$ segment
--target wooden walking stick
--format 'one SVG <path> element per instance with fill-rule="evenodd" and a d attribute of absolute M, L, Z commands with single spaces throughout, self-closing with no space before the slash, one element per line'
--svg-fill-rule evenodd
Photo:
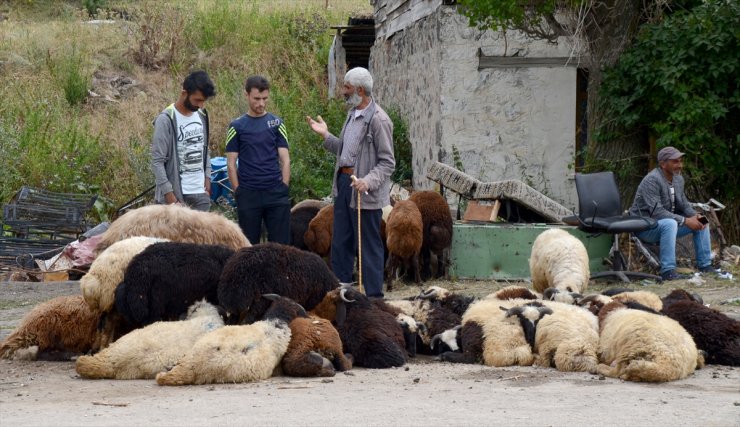
<path fill-rule="evenodd" d="M 357 194 L 357 221 L 358 225 L 357 229 L 358 239 L 358 278 L 359 292 L 364 293 L 362 278 L 362 250 L 361 241 L 362 243 L 361 234 L 361 193 L 358 189 Z M 353 182 L 357 182 L 357 177 L 354 175 L 350 175 Z"/>

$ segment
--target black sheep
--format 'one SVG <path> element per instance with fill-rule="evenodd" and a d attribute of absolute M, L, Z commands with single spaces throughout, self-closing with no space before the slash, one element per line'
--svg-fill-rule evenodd
<path fill-rule="evenodd" d="M 291 299 L 309 310 L 316 306 L 322 299 L 326 293 L 339 286 L 339 282 L 321 258 L 315 254 L 289 246 L 275 243 L 266 243 L 238 250 L 224 267 L 218 286 L 218 302 L 228 315 L 228 323 L 250 324 L 262 317 L 269 306 L 269 301 L 260 297 L 264 294 L 274 293 Z"/>
<path fill-rule="evenodd" d="M 734 366 L 740 366 L 740 322 L 704 305 L 697 301 L 697 297 L 681 289 L 676 289 L 662 299 L 663 305 L 662 313 L 675 320 L 693 337 L 698 349 L 705 351 L 707 354 L 706 363 Z"/>
<path fill-rule="evenodd" d="M 404 366 L 407 358 L 406 343 L 402 326 L 398 323 L 395 316 L 381 307 L 377 303 L 353 288 L 343 287 L 327 294 L 322 302 L 314 309 L 313 313 L 318 316 L 334 322 L 340 335 L 345 351 L 353 356 L 354 365 L 374 369 L 379 369 Z"/>
<path fill-rule="evenodd" d="M 291 245 L 303 250 L 309 250 L 304 240 L 304 235 L 307 230 L 310 222 L 327 203 L 317 200 L 304 200 L 296 205 L 291 209 L 290 220 Z"/>
<path fill-rule="evenodd" d="M 218 305 L 217 292 L 218 280 L 228 259 L 234 254 L 233 250 L 224 246 L 174 242 L 164 242 L 151 245 L 134 257 L 126 269 L 122 283 L 116 288 L 115 295 L 116 310 L 131 325 L 143 326 L 162 320 L 177 320 L 196 301 L 204 298 L 214 305 Z"/>

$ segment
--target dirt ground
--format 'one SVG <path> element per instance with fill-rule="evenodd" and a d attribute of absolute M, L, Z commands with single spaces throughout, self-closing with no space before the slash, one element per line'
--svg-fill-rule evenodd
<path fill-rule="evenodd" d="M 477 365 L 453 365 L 423 356 L 411 360 L 405 367 L 386 370 L 354 369 L 331 378 L 301 378 L 275 377 L 258 383 L 180 387 L 160 387 L 152 380 L 119 381 L 79 379 L 71 362 L 25 362 L 0 360 L 0 426 L 46 425 L 65 426 L 146 425 L 372 425 L 596 425 L 740 426 L 740 369 L 710 365 L 683 380 L 664 384 L 631 383 L 584 373 L 562 373 L 552 369 L 525 367 L 494 368 Z M 25 282 L 0 282 L 0 340 L 8 335 L 23 315 L 38 303 L 59 296 L 79 293 L 78 282 L 29 283 Z M 740 319 L 740 306 L 737 302 L 720 304 L 740 297 L 737 278 L 732 282 L 725 280 L 710 280 L 698 287 L 681 281 L 665 285 L 634 283 L 631 287 L 654 291 L 661 295 L 678 286 L 700 293 L 707 304 Z M 456 282 L 429 282 L 461 292 L 482 296 L 510 283 L 501 282 L 460 281 Z M 419 292 L 417 286 L 401 286 L 387 297 L 407 296 Z M 607 285 L 592 285 L 589 291 L 601 291 Z"/>

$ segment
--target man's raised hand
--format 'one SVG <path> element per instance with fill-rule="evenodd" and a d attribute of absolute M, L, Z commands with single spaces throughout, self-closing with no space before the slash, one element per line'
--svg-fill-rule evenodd
<path fill-rule="evenodd" d="M 328 127 L 320 115 L 318 115 L 316 120 L 312 119 L 310 116 L 306 116 L 307 121 L 312 130 L 318 134 L 325 139 L 328 132 Z"/>

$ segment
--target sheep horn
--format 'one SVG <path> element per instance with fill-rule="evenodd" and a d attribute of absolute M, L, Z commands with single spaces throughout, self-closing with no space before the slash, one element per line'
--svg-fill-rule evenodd
<path fill-rule="evenodd" d="M 540 318 L 541 318 L 546 315 L 550 315 L 553 314 L 553 310 L 551 308 L 547 307 L 541 307 L 539 308 L 538 309 L 540 314 Z"/>
<path fill-rule="evenodd" d="M 272 293 L 268 294 L 262 294 L 262 297 L 272 301 L 274 301 L 281 297 L 280 296 L 280 295 Z"/>
<path fill-rule="evenodd" d="M 435 289 L 431 289 L 427 290 L 422 290 L 418 297 L 420 299 L 432 299 L 436 297 L 438 293 L 439 292 Z"/>
<path fill-rule="evenodd" d="M 430 348 L 433 349 L 435 348 L 436 343 L 442 339 L 441 336 L 441 334 L 436 334 L 432 339 L 430 343 Z"/>
<path fill-rule="evenodd" d="M 348 289 L 343 287 L 340 291 L 340 297 L 344 302 L 351 303 L 357 301 L 353 299 L 351 300 L 347 299 L 346 295 L 345 295 Z"/>
<path fill-rule="evenodd" d="M 548 288 L 544 291 L 543 295 L 543 299 L 548 300 L 553 300 L 555 294 L 559 292 L 560 291 L 554 288 Z"/>
<path fill-rule="evenodd" d="M 508 309 L 502 306 L 498 307 L 503 311 L 505 311 L 506 312 L 505 317 L 509 317 L 513 315 L 517 315 L 521 313 L 522 311 L 522 307 L 518 306 L 513 307 Z"/>

